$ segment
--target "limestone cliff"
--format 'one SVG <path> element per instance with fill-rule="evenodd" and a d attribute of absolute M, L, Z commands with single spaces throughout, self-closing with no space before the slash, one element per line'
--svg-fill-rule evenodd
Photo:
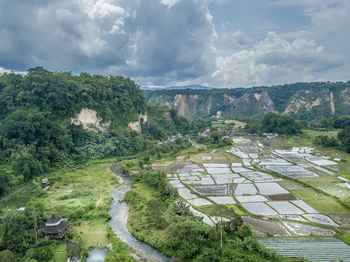
<path fill-rule="evenodd" d="M 94 110 L 86 108 L 85 108 L 81 110 L 81 111 L 77 116 L 71 119 L 71 123 L 75 125 L 82 125 L 84 129 L 90 130 L 93 131 L 105 131 L 105 130 L 110 124 L 110 122 L 104 123 L 102 123 L 102 119 L 97 116 L 97 112 Z"/>
<path fill-rule="evenodd" d="M 332 83 L 326 82 L 304 83 L 298 83 L 280 86 L 266 87 L 227 89 L 197 90 L 186 89 L 184 90 L 170 90 L 146 91 L 146 98 L 147 102 L 163 104 L 176 109 L 180 115 L 188 117 L 207 116 L 217 117 L 219 110 L 221 117 L 256 117 L 271 112 L 275 112 L 283 114 L 290 114 L 301 119 L 319 119 L 335 115 L 348 114 L 350 111 L 350 82 L 344 82 Z"/>
<path fill-rule="evenodd" d="M 267 92 L 263 91 L 264 92 L 246 93 L 242 96 L 238 97 L 228 94 L 190 94 L 178 93 L 171 97 L 172 96 L 159 97 L 158 102 L 159 103 L 163 104 L 176 109 L 180 115 L 188 117 L 199 116 L 205 116 L 216 115 L 218 111 L 225 116 L 236 114 L 244 114 L 252 111 L 263 114 L 276 111 L 272 101 Z M 222 106 L 226 106 L 227 107 L 221 111 Z"/>
<path fill-rule="evenodd" d="M 313 109 L 317 108 L 321 106 L 330 105 L 331 100 L 331 96 L 332 96 L 328 89 L 323 89 L 318 92 L 313 92 L 310 90 L 301 90 L 296 93 L 292 98 L 286 109 L 284 110 L 284 114 L 289 114 L 293 113 L 296 114 L 303 110 L 305 110 L 309 112 Z M 331 107 L 328 108 L 331 110 Z"/>
<path fill-rule="evenodd" d="M 139 116 L 138 120 L 134 122 L 130 122 L 128 125 L 128 127 L 129 127 L 133 130 L 137 132 L 141 132 L 141 124 L 147 123 L 148 119 L 148 117 L 145 113 L 145 115 L 139 115 Z"/>

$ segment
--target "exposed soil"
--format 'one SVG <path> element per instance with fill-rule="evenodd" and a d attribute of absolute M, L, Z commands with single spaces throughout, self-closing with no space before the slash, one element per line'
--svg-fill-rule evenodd
<path fill-rule="evenodd" d="M 193 186 L 192 188 L 197 192 L 203 195 L 212 195 L 223 196 L 228 194 L 227 189 L 227 185 L 210 185 L 206 186 Z"/>
<path fill-rule="evenodd" d="M 276 195 L 268 195 L 269 198 L 273 201 L 289 200 L 297 200 L 297 198 L 292 194 L 280 194 Z"/>
<path fill-rule="evenodd" d="M 329 229 L 316 227 L 314 226 L 297 223 L 291 222 L 284 222 L 284 223 L 290 230 L 293 234 L 298 235 L 334 235 L 335 233 L 333 230 Z"/>
<path fill-rule="evenodd" d="M 344 214 L 340 214 L 342 215 L 332 215 L 332 218 L 337 222 L 345 226 L 350 226 L 350 217 L 349 213 L 348 215 Z"/>
<path fill-rule="evenodd" d="M 242 216 L 242 221 L 243 219 L 244 224 L 248 224 L 252 229 L 253 233 L 254 233 L 260 236 L 266 236 L 270 235 L 279 236 L 290 236 L 290 234 L 284 226 L 278 222 L 277 221 L 256 219 L 248 216 Z"/>

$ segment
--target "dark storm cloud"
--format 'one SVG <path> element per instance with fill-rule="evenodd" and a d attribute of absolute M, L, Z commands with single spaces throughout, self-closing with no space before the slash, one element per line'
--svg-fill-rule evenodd
<path fill-rule="evenodd" d="M 202 1 L 191 0 L 175 1 L 171 6 L 155 0 L 141 1 L 86 0 L 74 1 L 63 0 L 49 1 L 36 1 L 2 0 L 0 4 L 0 66 L 4 68 L 22 71 L 37 65 L 42 65 L 52 70 L 72 70 L 76 72 L 85 71 L 100 73 L 127 74 L 131 76 L 148 76 L 181 80 L 198 77 L 207 73 L 210 66 L 209 43 L 214 33 L 214 29 L 208 16 L 208 11 Z"/>
<path fill-rule="evenodd" d="M 130 45 L 135 48 L 135 52 L 129 62 L 132 66 L 128 69 L 137 71 L 139 76 L 161 76 L 178 79 L 179 80 L 201 76 L 208 72 L 211 63 L 208 53 L 210 53 L 209 45 L 214 33 L 212 25 L 206 16 L 207 11 L 198 1 L 179 1 L 170 7 L 155 1 L 140 1 L 135 18 L 131 22 L 126 24 L 126 30 L 131 33 Z"/>
<path fill-rule="evenodd" d="M 0 73 L 9 70 L 23 71 L 38 65 L 45 66 L 48 70 L 98 73 L 103 74 L 118 74 L 131 77 L 143 85 L 166 85 L 198 83 L 218 87 L 229 87 L 276 84 L 290 82 L 327 80 L 336 81 L 349 79 L 350 62 L 349 27 L 350 2 L 346 0 L 265 0 L 237 1 L 219 0 L 27 0 L 0 0 Z"/>

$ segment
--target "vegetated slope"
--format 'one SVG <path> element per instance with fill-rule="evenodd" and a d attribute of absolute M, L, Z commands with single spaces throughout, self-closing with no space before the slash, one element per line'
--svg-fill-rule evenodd
<path fill-rule="evenodd" d="M 153 103 L 157 103 L 176 108 L 180 115 L 191 117 L 202 116 L 215 116 L 219 110 L 222 116 L 238 118 L 255 117 L 271 112 L 275 112 L 290 115 L 300 119 L 318 119 L 345 114 L 349 112 L 350 108 L 350 81 L 333 83 L 327 82 L 299 83 L 268 87 L 262 87 L 226 89 L 198 90 L 184 89 L 186 90 L 168 90 L 146 91 L 146 101 Z"/>
<path fill-rule="evenodd" d="M 55 167 L 61 167 L 84 161 L 88 159 L 131 154 L 145 150 L 154 144 L 153 139 L 165 139 L 167 135 L 173 134 L 180 131 L 190 130 L 190 123 L 167 108 L 160 106 L 151 106 L 146 104 L 143 92 L 131 79 L 118 76 L 111 76 L 91 75 L 85 72 L 75 76 L 70 73 L 56 73 L 50 72 L 41 67 L 28 70 L 26 75 L 12 73 L 0 75 L 0 196 L 10 191 L 15 186 Z"/>

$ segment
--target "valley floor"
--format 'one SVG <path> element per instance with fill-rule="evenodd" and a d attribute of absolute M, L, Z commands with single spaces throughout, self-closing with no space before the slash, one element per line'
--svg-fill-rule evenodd
<path fill-rule="evenodd" d="M 283 242 L 284 250 L 292 246 L 303 251 L 297 254 L 313 261 L 342 260 L 350 261 L 350 247 L 340 241 L 339 250 L 336 244 L 328 257 L 322 252 L 317 256 L 312 248 L 302 250 L 305 243 L 302 237 L 310 237 L 307 242 L 310 247 L 319 241 L 315 236 L 324 237 L 333 243 L 337 240 L 328 236 L 338 237 L 349 244 L 350 220 L 350 210 L 345 201 L 350 196 L 349 165 L 349 154 L 335 150 L 331 151 L 319 150 L 311 147 L 306 138 L 300 137 L 290 138 L 290 141 L 280 138 L 269 140 L 256 137 L 233 137 L 234 146 L 226 150 L 219 150 L 193 155 L 186 159 L 180 157 L 175 161 L 164 164 L 154 164 L 153 168 L 166 170 L 170 185 L 178 189 L 179 196 L 189 204 L 191 209 L 194 214 L 203 218 L 203 222 L 211 226 L 223 220 L 229 220 L 233 218 L 228 211 L 224 215 L 220 207 L 225 206 L 241 216 L 245 224 L 249 225 L 257 237 L 300 237 Z M 260 242 L 284 255 L 290 255 L 268 241 L 262 239 Z"/>
<path fill-rule="evenodd" d="M 350 194 L 350 154 L 333 149 L 313 148 L 309 137 L 315 135 L 309 130 L 303 136 L 288 138 L 263 139 L 259 137 L 231 137 L 234 143 L 232 147 L 217 148 L 200 146 L 182 152 L 175 157 L 162 158 L 149 165 L 155 170 L 162 170 L 166 172 L 169 185 L 177 189 L 179 196 L 175 199 L 185 201 L 194 215 L 200 217 L 208 227 L 214 227 L 221 222 L 235 219 L 237 215 L 241 216 L 243 223 L 249 225 L 255 235 L 263 245 L 274 250 L 283 255 L 292 255 L 285 250 L 289 247 L 301 250 L 297 256 L 303 256 L 313 261 L 321 261 L 329 259 L 350 261 L 350 210 L 346 200 Z M 41 190 L 39 182 L 35 181 L 19 192 L 0 202 L 0 210 L 5 214 L 8 209 L 16 209 L 34 201 L 42 203 L 47 215 L 53 214 L 64 217 L 77 217 L 71 235 L 82 237 L 85 250 L 97 248 L 113 249 L 109 253 L 123 256 L 131 261 L 134 253 L 114 235 L 108 223 L 111 192 L 120 183 L 110 168 L 118 159 L 89 162 L 85 166 L 72 170 L 60 170 L 45 177 L 50 180 L 50 187 L 48 191 Z M 129 232 L 172 256 L 177 256 L 165 248 L 162 244 L 167 238 L 165 227 L 143 229 L 139 227 L 142 223 L 148 223 L 151 218 L 139 217 L 145 210 L 130 204 L 128 223 Z M 141 196 L 145 203 L 158 203 L 159 198 L 154 188 L 138 182 L 133 184 L 132 191 Z M 318 243 L 333 243 L 331 255 L 327 257 L 321 252 L 316 257 L 312 249 L 302 248 L 304 246 L 321 245 Z M 65 261 L 66 257 L 64 243 L 58 243 L 52 261 Z M 165 224 L 173 219 L 168 210 L 164 210 Z M 277 243 L 283 243 L 283 248 Z"/>

